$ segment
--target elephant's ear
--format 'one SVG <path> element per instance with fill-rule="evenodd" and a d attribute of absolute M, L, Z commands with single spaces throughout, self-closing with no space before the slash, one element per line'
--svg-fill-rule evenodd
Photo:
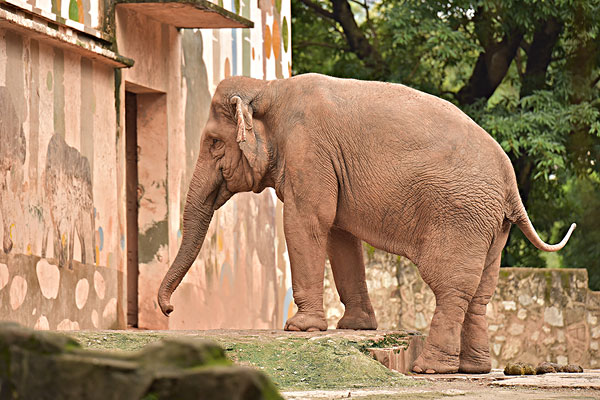
<path fill-rule="evenodd" d="M 252 113 L 248 105 L 238 96 L 231 97 L 231 104 L 235 105 L 235 115 L 237 122 L 237 141 L 239 146 L 251 167 L 262 176 L 266 171 L 268 164 L 268 155 L 265 141 L 254 129 Z"/>

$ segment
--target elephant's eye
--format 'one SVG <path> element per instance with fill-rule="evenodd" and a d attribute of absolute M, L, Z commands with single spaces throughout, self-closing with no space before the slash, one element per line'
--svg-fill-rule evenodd
<path fill-rule="evenodd" d="M 218 139 L 212 139 L 212 144 L 213 146 L 217 144 L 219 141 Z"/>

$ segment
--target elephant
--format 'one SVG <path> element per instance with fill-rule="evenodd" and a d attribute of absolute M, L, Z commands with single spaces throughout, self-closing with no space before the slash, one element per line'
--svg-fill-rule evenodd
<path fill-rule="evenodd" d="M 233 76 L 222 81 L 215 90 L 183 213 L 183 235 L 181 245 L 158 290 L 158 303 L 165 316 L 174 311 L 169 299 L 199 253 L 213 213 L 236 193 L 272 188 L 283 203 L 284 232 L 291 266 L 293 297 L 299 311 L 286 322 L 285 330 L 312 331 L 328 329 L 323 308 L 324 261 L 329 258 L 340 299 L 346 307 L 337 329 L 376 329 L 377 324 L 366 286 L 362 242 L 412 260 L 436 297 L 436 307 L 423 350 L 411 367 L 416 373 L 485 373 L 491 369 L 485 310 L 497 284 L 501 254 L 512 224 L 516 224 L 534 246 L 545 251 L 556 251 L 564 247 L 575 227 L 574 223 L 560 244 L 550 245 L 539 238 L 521 201 L 512 164 L 498 143 L 470 118 L 450 102 L 399 84 L 342 79 L 316 74 L 307 74 L 279 80 L 265 81 Z"/>
<path fill-rule="evenodd" d="M 88 159 L 80 154 L 78 150 L 68 145 L 59 134 L 53 134 L 48 145 L 44 176 L 45 228 L 42 240 L 42 258 L 46 257 L 48 235 L 50 229 L 54 229 L 54 254 L 60 267 L 67 265 L 72 269 L 73 256 L 76 232 L 80 242 L 82 263 L 90 262 L 92 258 L 96 262 L 95 243 L 95 231 L 91 171 Z"/>

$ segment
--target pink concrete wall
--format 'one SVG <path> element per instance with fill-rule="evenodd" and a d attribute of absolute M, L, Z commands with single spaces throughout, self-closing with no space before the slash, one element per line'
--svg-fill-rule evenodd
<path fill-rule="evenodd" d="M 140 205 L 139 226 L 139 325 L 149 328 L 281 327 L 292 307 L 291 282 L 281 224 L 281 207 L 272 192 L 238 195 L 216 214 L 200 257 L 174 296 L 175 312 L 169 320 L 159 313 L 155 299 L 158 285 L 179 247 L 184 201 L 212 95 L 220 80 L 231 75 L 245 75 L 267 80 L 290 76 L 290 1 L 257 3 L 226 1 L 224 7 L 254 21 L 255 29 L 180 30 L 134 12 L 117 10 L 114 25 L 100 0 L 9 0 L 17 9 L 18 18 L 29 16 L 42 25 L 54 20 L 66 34 L 92 41 L 114 33 L 119 53 L 136 61 L 132 69 L 116 70 L 100 57 L 86 58 L 82 49 L 70 49 L 50 37 L 39 40 L 22 27 L 20 33 L 0 29 L 0 215 L 2 219 L 0 261 L 0 317 L 42 329 L 125 328 L 127 299 L 126 280 L 127 248 L 125 149 L 125 91 L 138 93 L 138 117 Z M 111 43 L 98 39 L 94 45 L 107 49 Z"/>
<path fill-rule="evenodd" d="M 137 61 L 133 68 L 123 71 L 121 97 L 126 89 L 143 95 L 148 92 L 163 93 L 166 98 L 165 112 L 167 121 L 162 138 L 167 138 L 166 159 L 156 156 L 150 175 L 155 178 L 166 175 L 166 192 L 142 190 L 143 198 L 155 205 L 168 203 L 168 212 L 147 212 L 142 202 L 140 210 L 140 235 L 151 234 L 152 245 L 150 249 L 141 236 L 139 254 L 146 254 L 140 264 L 139 327 L 156 329 L 261 328 L 281 328 L 291 305 L 290 274 L 286 259 L 279 208 L 272 190 L 257 194 L 239 194 L 215 214 L 199 257 L 173 296 L 175 311 L 168 320 L 161 314 L 155 299 L 158 287 L 171 262 L 176 256 L 181 239 L 181 221 L 186 194 L 198 153 L 201 133 L 207 118 L 212 94 L 220 81 L 229 75 L 244 75 L 264 79 L 274 79 L 289 76 L 290 50 L 288 34 L 284 45 L 279 24 L 289 24 L 289 2 L 264 5 L 257 9 L 249 2 L 242 2 L 238 13 L 255 21 L 255 29 L 187 30 L 180 33 L 172 27 L 127 10 L 117 10 L 117 41 L 120 53 Z M 138 171 L 143 171 L 142 161 L 147 151 L 143 143 L 138 143 L 141 155 Z M 168 225 L 166 237 L 160 229 L 147 230 L 164 222 Z M 121 108 L 121 126 L 124 126 L 124 104 Z M 140 120 L 138 115 L 138 141 L 144 136 L 139 130 Z M 157 147 L 156 143 L 148 142 L 149 146 Z M 121 221 L 126 213 L 121 209 Z"/>
<path fill-rule="evenodd" d="M 114 73 L 112 68 L 13 31 L 1 30 L 0 36 L 0 212 L 3 228 L 0 232 L 3 248 L 0 252 L 0 317 L 43 329 L 108 328 L 120 326 L 118 281 L 122 278 L 122 260 L 117 214 L 113 206 L 117 200 L 116 191 L 105 189 L 114 185 L 116 178 L 115 152 L 116 130 L 116 111 L 114 105 Z"/>

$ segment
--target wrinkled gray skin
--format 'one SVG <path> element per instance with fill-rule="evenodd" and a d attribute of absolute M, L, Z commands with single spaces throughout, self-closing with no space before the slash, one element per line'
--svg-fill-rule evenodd
<path fill-rule="evenodd" d="M 286 322 L 286 330 L 325 330 L 327 326 L 323 309 L 323 277 L 326 256 L 330 259 L 337 288 L 346 311 L 337 328 L 375 329 L 377 325 L 366 287 L 361 239 L 382 250 L 410 258 L 418 267 L 422 277 L 436 295 L 436 306 L 425 348 L 412 367 L 415 372 L 486 372 L 491 370 L 485 311 L 497 282 L 501 252 L 514 222 L 537 248 L 554 252 L 564 245 L 573 228 L 559 245 L 550 246 L 539 239 L 523 207 L 510 161 L 499 145 L 480 127 L 451 103 L 398 84 L 336 79 L 311 73 L 289 79 L 266 82 L 242 77 L 229 78 L 219 84 L 212 101 L 209 119 L 202 134 L 201 148 L 185 206 L 182 245 L 159 290 L 158 303 L 166 316 L 173 310 L 169 298 L 194 261 L 202 245 L 212 214 L 236 192 L 249 191 L 260 192 L 266 187 L 273 187 L 284 204 L 284 229 L 291 264 L 293 293 L 298 312 Z"/>

